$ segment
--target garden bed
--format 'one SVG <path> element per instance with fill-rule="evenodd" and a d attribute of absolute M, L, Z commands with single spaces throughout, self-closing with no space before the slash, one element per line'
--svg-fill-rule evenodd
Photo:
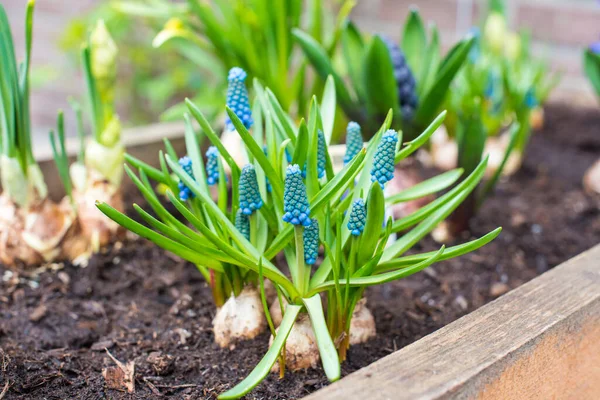
<path fill-rule="evenodd" d="M 268 334 L 225 351 L 213 343 L 211 322 L 214 312 L 210 291 L 195 267 L 140 239 L 131 239 L 93 257 L 86 269 L 65 265 L 53 265 L 33 276 L 15 275 L 0 266 L 0 372 L 0 392 L 8 384 L 5 398 L 155 398 L 172 395 L 178 398 L 212 398 L 245 377 L 264 354 L 268 341 Z M 504 230 L 498 239 L 472 254 L 437 264 L 420 274 L 367 291 L 368 304 L 375 314 L 378 337 L 365 344 L 352 347 L 342 369 L 345 375 L 366 366 L 444 326 L 510 290 L 600 242 L 600 200 L 584 193 L 581 188 L 582 175 L 600 154 L 600 112 L 553 105 L 546 108 L 546 127 L 534 135 L 523 168 L 509 181 L 500 183 L 495 196 L 489 199 L 471 225 L 473 236 L 480 236 L 502 225 Z M 247 397 L 252 398 L 299 398 L 328 384 L 321 370 L 310 370 L 303 373 L 289 374 L 281 381 L 275 376 L 270 377 Z M 105 347 L 120 361 L 135 361 L 136 392 L 132 395 L 107 389 L 101 370 L 114 362 L 106 354 Z M 428 238 L 419 250 L 432 250 L 438 246 Z M 137 200 L 130 190 L 128 202 Z"/>

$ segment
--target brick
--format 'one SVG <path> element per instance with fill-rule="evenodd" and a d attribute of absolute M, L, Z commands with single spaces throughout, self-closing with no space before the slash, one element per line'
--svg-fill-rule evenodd
<path fill-rule="evenodd" d="M 584 46 L 600 38 L 600 6 L 595 3 L 586 3 L 579 4 L 569 0 L 568 4 L 554 3 L 549 4 L 537 2 L 533 4 L 522 2 L 517 6 L 516 25 L 519 29 L 530 29 L 534 38 L 542 41 L 573 46 Z"/>

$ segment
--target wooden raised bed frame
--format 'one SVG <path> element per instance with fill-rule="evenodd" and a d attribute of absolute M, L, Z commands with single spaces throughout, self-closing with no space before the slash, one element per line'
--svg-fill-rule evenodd
<path fill-rule="evenodd" d="M 600 244 L 420 340 L 304 398 L 308 400 L 352 399 L 359 398 L 373 400 L 406 399 L 597 399 L 600 395 Z M 159 149 L 163 148 L 162 138 L 169 138 L 175 149 L 183 154 L 185 148 L 182 123 L 154 125 L 126 130 L 122 136 L 129 153 L 152 165 L 157 165 Z M 36 156 L 46 177 L 51 196 L 55 198 L 62 196 L 62 189 L 49 146 L 37 146 Z M 74 155 L 78 144 L 73 137 L 67 140 L 67 150 Z M 134 188 L 129 180 L 124 179 L 125 190 Z"/>

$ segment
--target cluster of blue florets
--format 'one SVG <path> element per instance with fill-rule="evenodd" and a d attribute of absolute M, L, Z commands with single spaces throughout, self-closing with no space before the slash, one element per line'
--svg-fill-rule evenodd
<path fill-rule="evenodd" d="M 287 167 L 286 172 L 284 192 L 284 214 L 282 219 L 290 224 L 308 226 L 312 223 L 309 217 L 310 211 L 305 185 L 302 179 L 302 172 L 297 164 L 292 164 Z"/>
<path fill-rule="evenodd" d="M 243 167 L 239 182 L 239 207 L 244 215 L 250 215 L 263 206 L 263 202 L 259 191 L 256 173 L 254 166 L 252 164 L 248 164 Z"/>
<path fill-rule="evenodd" d="M 252 114 L 250 106 L 248 92 L 245 84 L 245 80 L 247 76 L 246 72 L 242 69 L 238 67 L 234 67 L 229 71 L 228 78 L 229 85 L 227 91 L 227 97 L 226 104 L 236 115 L 248 130 L 253 124 Z M 230 132 L 236 129 L 228 116 L 226 119 L 226 127 Z"/>
<path fill-rule="evenodd" d="M 235 221 L 235 226 L 240 233 L 248 240 L 250 240 L 250 227 L 249 220 L 248 216 L 243 213 L 242 209 L 238 209 L 236 214 Z"/>
<path fill-rule="evenodd" d="M 392 180 L 394 176 L 395 156 L 395 152 L 398 139 L 398 135 L 396 131 L 390 129 L 384 133 L 378 146 L 374 157 L 373 166 L 371 172 L 371 181 L 373 182 L 377 181 L 383 189 L 386 183 Z"/>
<path fill-rule="evenodd" d="M 303 234 L 304 257 L 306 265 L 314 265 L 318 257 L 318 252 L 320 243 L 319 238 L 319 225 L 317 220 L 313 218 L 310 222 L 310 225 L 305 228 Z"/>
<path fill-rule="evenodd" d="M 180 200 L 185 201 L 195 196 L 193 192 L 180 180 L 178 183 L 179 196 Z M 179 159 L 179 164 L 182 168 L 190 177 L 194 178 L 191 159 L 187 155 Z"/>
<path fill-rule="evenodd" d="M 343 161 L 345 165 L 349 163 L 363 148 L 363 141 L 360 124 L 354 122 L 349 122 L 347 126 L 346 135 L 346 152 Z"/>
<path fill-rule="evenodd" d="M 380 36 L 388 48 L 394 71 L 394 75 L 398 91 L 398 98 L 400 103 L 401 111 L 403 119 L 409 121 L 413 118 L 418 102 L 418 98 L 416 90 L 416 81 L 412 72 L 407 62 L 404 54 L 397 44 L 385 36 Z"/>
<path fill-rule="evenodd" d="M 206 160 L 206 167 L 207 181 L 208 185 L 216 185 L 219 181 L 219 152 L 215 146 L 210 146 L 206 153 L 207 162 Z"/>
<path fill-rule="evenodd" d="M 366 210 L 365 205 L 363 200 L 359 198 L 353 202 L 352 209 L 350 214 L 350 218 L 347 226 L 353 236 L 359 236 L 364 230 L 366 222 Z"/>

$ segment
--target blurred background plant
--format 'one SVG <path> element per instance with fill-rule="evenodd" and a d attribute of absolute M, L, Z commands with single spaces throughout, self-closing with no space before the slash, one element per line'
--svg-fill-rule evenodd
<path fill-rule="evenodd" d="M 584 63 L 584 70 L 589 80 L 597 95 L 599 102 L 600 100 L 600 40 L 588 46 L 588 48 L 584 50 L 583 65 Z M 600 194 L 600 159 L 590 167 L 586 173 L 583 180 L 584 187 L 591 192 Z"/>
<path fill-rule="evenodd" d="M 377 34 L 372 36 L 360 31 L 356 25 L 347 20 L 341 33 L 341 45 L 336 53 L 323 47 L 307 32 L 295 30 L 294 35 L 319 77 L 324 80 L 331 74 L 336 81 L 337 95 L 341 107 L 349 119 L 359 122 L 367 132 L 373 132 L 384 119 L 388 111 L 392 108 L 395 118 L 394 129 L 402 129 L 407 139 L 413 139 L 439 112 L 450 84 L 466 59 L 473 42 L 472 38 L 461 39 L 442 59 L 440 35 L 436 26 L 432 24 L 428 32 L 419 12 L 412 8 L 402 28 L 403 32 L 400 44 L 383 35 Z"/>
<path fill-rule="evenodd" d="M 119 83 L 116 87 L 115 97 L 119 108 L 127 115 L 127 125 L 133 125 L 146 123 L 157 120 L 159 116 L 167 120 L 180 118 L 181 114 L 177 112 L 169 112 L 169 108 L 186 96 L 196 96 L 203 94 L 203 103 L 210 103 L 213 85 L 211 77 L 200 72 L 195 65 L 190 63 L 179 52 L 154 50 L 150 47 L 156 32 L 160 29 L 166 17 L 157 18 L 154 14 L 150 16 L 142 15 L 138 18 L 134 18 L 111 3 L 101 2 L 98 6 L 82 16 L 71 20 L 66 27 L 59 41 L 59 46 L 68 56 L 74 67 L 79 69 L 81 43 L 85 41 L 89 26 L 99 19 L 103 19 L 108 29 L 112 34 L 120 49 L 121 54 L 127 55 L 118 58 Z M 166 11 L 156 7 L 156 15 Z M 215 100 L 214 106 L 223 102 Z M 208 116 L 212 115 L 207 107 Z"/>
<path fill-rule="evenodd" d="M 172 50 L 191 61 L 191 65 L 211 82 L 209 93 L 221 95 L 197 97 L 200 91 L 196 90 L 192 99 L 204 111 L 213 111 L 222 100 L 222 94 L 227 82 L 227 71 L 236 65 L 248 72 L 249 81 L 257 77 L 272 90 L 281 103 L 284 110 L 289 110 L 293 105 L 298 114 L 303 114 L 308 104 L 308 94 L 319 89 L 308 84 L 305 64 L 298 56 L 291 33 L 293 29 L 302 26 L 320 43 L 332 52 L 340 36 L 340 28 L 355 3 L 353 0 L 336 0 L 328 4 L 321 0 L 313 0 L 306 2 L 299 0 L 280 1 L 274 2 L 266 0 L 216 0 L 205 2 L 194 0 L 176 4 L 163 0 L 134 0 L 113 3 L 113 7 L 118 11 L 150 21 L 154 27 L 161 25 L 163 30 L 155 29 L 156 36 L 152 42 L 159 55 L 172 54 Z M 167 111 L 167 116 L 184 112 L 184 104 Z M 333 10 L 339 10 L 337 17 Z"/>
<path fill-rule="evenodd" d="M 529 32 L 516 33 L 507 28 L 504 0 L 489 0 L 488 11 L 482 31 L 476 27 L 470 30 L 476 41 L 469 54 L 468 60 L 462 68 L 448 93 L 445 104 L 448 114 L 445 124 L 446 131 L 441 130 L 432 138 L 431 154 L 434 165 L 441 169 L 463 168 L 468 174 L 480 163 L 485 154 L 489 154 L 489 159 L 486 184 L 473 194 L 471 201 L 467 201 L 449 221 L 448 231 L 443 234 L 438 230 L 439 238 L 451 237 L 468 228 L 468 223 L 485 199 L 490 194 L 501 175 L 511 175 L 520 168 L 532 130 L 541 128 L 543 124 L 543 105 L 552 90 L 560 81 L 560 74 L 551 74 L 545 61 L 532 56 Z"/>

